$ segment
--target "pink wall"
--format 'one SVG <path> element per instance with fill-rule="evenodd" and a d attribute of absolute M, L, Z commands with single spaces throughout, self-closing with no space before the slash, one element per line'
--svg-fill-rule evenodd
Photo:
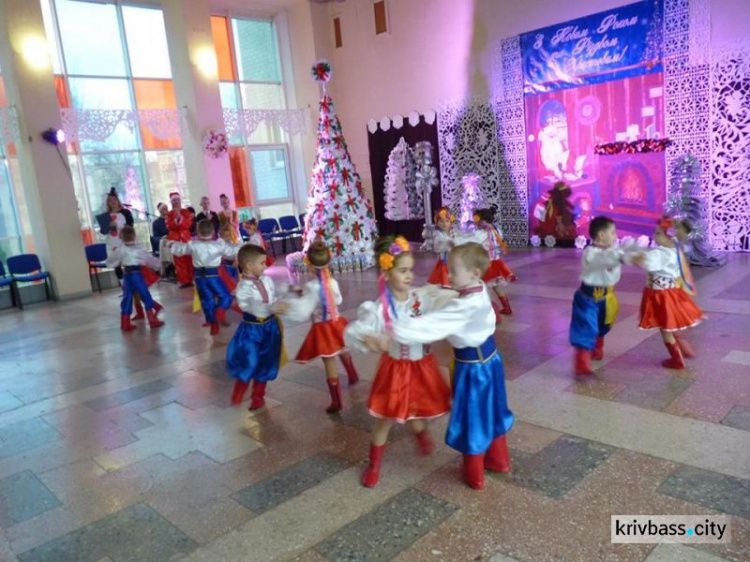
<path fill-rule="evenodd" d="M 370 188 L 366 125 L 368 119 L 436 108 L 439 101 L 459 98 L 466 95 L 489 96 L 492 62 L 492 43 L 498 39 L 630 3 L 630 0 L 568 0 L 559 3 L 548 0 L 388 0 L 389 33 L 375 36 L 372 0 L 348 0 L 343 3 L 328 3 L 328 14 L 318 13 L 317 29 L 325 29 L 332 36 L 332 17 L 339 16 L 342 22 L 343 48 L 330 50 L 328 54 L 334 64 L 334 77 L 331 87 L 351 153 L 366 186 Z M 734 43 L 748 40 L 747 23 L 750 19 L 750 0 L 711 0 L 712 28 L 712 43 Z"/>

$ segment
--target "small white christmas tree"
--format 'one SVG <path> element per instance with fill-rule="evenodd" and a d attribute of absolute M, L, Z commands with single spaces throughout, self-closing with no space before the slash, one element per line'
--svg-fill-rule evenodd
<path fill-rule="evenodd" d="M 326 94 L 325 84 L 330 80 L 332 69 L 329 61 L 318 60 L 312 70 L 313 79 L 323 86 L 323 96 L 319 105 L 319 113 L 316 157 L 313 167 L 305 222 L 304 239 L 305 251 L 316 237 L 323 238 L 333 254 L 333 266 L 350 265 L 355 264 L 368 267 L 374 264 L 373 243 L 378 236 L 372 204 L 366 196 L 359 176 L 351 159 L 331 97 Z"/>
<path fill-rule="evenodd" d="M 473 216 L 476 209 L 488 207 L 480 188 L 481 177 L 475 173 L 467 173 L 461 180 L 460 220 L 459 221 L 461 230 L 468 230 L 472 229 L 474 225 Z"/>
<path fill-rule="evenodd" d="M 411 150 L 403 137 L 402 137 L 389 155 L 385 180 L 385 193 L 386 197 L 385 208 L 385 216 L 390 220 L 395 221 L 406 220 L 414 217 L 410 217 L 409 185 L 413 185 L 415 178 L 415 165 Z"/>

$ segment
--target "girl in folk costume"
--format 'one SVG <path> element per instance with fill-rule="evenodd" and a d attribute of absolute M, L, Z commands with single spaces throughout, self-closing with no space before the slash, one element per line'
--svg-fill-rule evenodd
<path fill-rule="evenodd" d="M 450 284 L 448 277 L 447 262 L 447 256 L 454 243 L 453 239 L 452 226 L 456 219 L 448 207 L 441 207 L 435 215 L 434 219 L 437 227 L 434 233 L 434 249 L 439 255 L 438 260 L 428 279 L 428 283 L 443 286 L 449 286 Z"/>
<path fill-rule="evenodd" d="M 474 214 L 475 231 L 457 238 L 456 245 L 471 241 L 481 244 L 489 254 L 491 261 L 490 267 L 481 279 L 490 286 L 502 305 L 502 309 L 498 307 L 496 303 L 492 300 L 492 306 L 495 311 L 498 323 L 502 322 L 500 314 L 509 315 L 513 314 L 507 296 L 500 286 L 517 280 L 516 276 L 501 257 L 503 253 L 507 253 L 507 246 L 503 240 L 501 231 L 494 223 L 494 212 L 490 209 L 477 209 Z"/>
<path fill-rule="evenodd" d="M 325 368 L 328 386 L 332 401 L 326 412 L 332 413 L 342 410 L 342 397 L 338 374 L 334 357 L 339 357 L 347 372 L 349 385 L 355 384 L 359 379 L 350 354 L 345 348 L 344 339 L 344 330 L 348 323 L 338 312 L 338 306 L 343 301 L 337 281 L 332 278 L 328 267 L 331 257 L 330 251 L 323 240 L 317 239 L 310 246 L 307 252 L 306 261 L 315 274 L 315 279 L 306 283 L 300 298 L 287 301 L 290 309 L 285 313 L 291 320 L 304 321 L 312 317 L 312 326 L 294 360 L 304 363 L 321 357 Z"/>
<path fill-rule="evenodd" d="M 262 235 L 258 230 L 257 225 L 257 220 L 253 218 L 246 221 L 243 225 L 248 235 L 248 243 L 257 245 L 263 247 L 266 251 L 266 262 L 268 267 L 272 266 L 275 262 L 274 258 L 270 253 L 265 240 Z"/>
<path fill-rule="evenodd" d="M 236 380 L 231 401 L 234 406 L 240 404 L 251 381 L 253 382 L 250 407 L 251 411 L 263 407 L 266 384 L 277 377 L 279 370 L 286 362 L 286 355 L 283 343 L 283 328 L 281 322 L 273 313 L 280 313 L 286 310 L 286 303 L 277 301 L 277 294 L 272 279 L 262 273 L 266 268 L 265 251 L 262 247 L 246 243 L 238 252 L 238 262 L 242 271 L 242 276 L 236 288 L 236 296 L 239 307 L 243 313 L 243 320 L 239 325 L 228 346 L 226 359 L 228 373 Z"/>
<path fill-rule="evenodd" d="M 363 351 L 381 352 L 382 356 L 373 382 L 368 403 L 369 412 L 377 419 L 372 435 L 369 464 L 361 476 L 362 485 L 373 488 L 378 482 L 381 462 L 392 423 L 408 424 L 416 437 L 418 453 L 425 455 L 432 453 L 433 445 L 426 428 L 426 420 L 445 415 L 450 409 L 450 390 L 443 378 L 435 358 L 423 344 L 402 344 L 378 337 L 403 317 L 417 317 L 434 309 L 441 293 L 449 299 L 457 295 L 453 292 L 430 287 L 420 290 L 412 289 L 414 260 L 407 241 L 402 237 L 387 236 L 379 240 L 375 247 L 380 273 L 380 300 L 364 303 L 359 307 L 358 319 L 347 327 L 344 335 L 347 346 Z"/>
<path fill-rule="evenodd" d="M 218 213 L 220 229 L 226 225 L 230 226 L 231 243 L 235 244 L 240 241 L 239 234 L 239 220 L 237 211 L 230 208 L 230 199 L 224 194 L 220 194 L 220 204 L 222 208 Z"/>
<path fill-rule="evenodd" d="M 689 269 L 689 265 L 678 238 L 678 226 L 687 227 L 686 222 L 679 226 L 674 219 L 666 216 L 659 220 L 654 237 L 658 247 L 646 253 L 645 260 L 638 264 L 648 272 L 648 281 L 642 297 L 640 312 L 641 319 L 639 325 L 641 329 L 659 329 L 670 357 L 661 363 L 665 368 L 685 369 L 684 357 L 693 358 L 692 348 L 676 333 L 699 324 L 705 317 L 702 311 L 691 298 L 695 293 L 695 287 Z"/>

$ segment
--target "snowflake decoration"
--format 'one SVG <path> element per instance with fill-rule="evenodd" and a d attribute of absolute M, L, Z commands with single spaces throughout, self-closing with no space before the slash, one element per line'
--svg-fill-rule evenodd
<path fill-rule="evenodd" d="M 574 243 L 575 247 L 579 249 L 583 249 L 587 244 L 587 240 L 585 236 L 581 235 L 577 236 Z"/>
<path fill-rule="evenodd" d="M 539 236 L 537 235 L 533 235 L 530 239 L 530 241 L 531 245 L 535 248 L 537 248 L 541 246 L 541 240 Z"/>
<path fill-rule="evenodd" d="M 551 235 L 547 235 L 544 240 L 545 246 L 549 248 L 550 248 L 554 247 L 556 243 L 556 239 Z"/>

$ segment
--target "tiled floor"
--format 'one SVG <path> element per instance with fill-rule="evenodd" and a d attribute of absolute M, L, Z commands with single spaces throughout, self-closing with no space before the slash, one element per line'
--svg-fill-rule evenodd
<path fill-rule="evenodd" d="M 296 560 L 302 562 L 345 560 L 454 561 L 571 560 L 695 561 L 750 560 L 750 255 L 734 255 L 723 269 L 697 271 L 699 302 L 710 318 L 688 334 L 698 354 L 685 372 L 668 371 L 659 365 L 666 355 L 658 334 L 637 330 L 637 311 L 644 275 L 627 269 L 618 290 L 621 312 L 594 376 L 578 381 L 572 374 L 567 334 L 572 294 L 577 284 L 578 251 L 542 249 L 511 254 L 508 260 L 520 279 L 508 289 L 515 314 L 497 327 L 496 339 L 506 364 L 510 405 L 519 420 L 509 436 L 513 469 L 509 475 L 489 475 L 484 491 L 469 490 L 459 479 L 459 456 L 441 443 L 430 457 L 417 457 L 408 431 L 394 430 L 378 488 L 364 489 L 357 480 L 367 454 L 370 419 L 365 406 L 377 357 L 355 355 L 362 382 L 344 390 L 345 411 L 332 417 L 323 411 L 329 401 L 321 364 L 288 365 L 268 389 L 268 408 L 255 413 L 228 405 L 232 385 L 222 363 L 231 328 L 212 339 L 190 308 L 192 293 L 164 283 L 155 291 L 166 306 L 164 328 L 152 332 L 144 325 L 129 335 L 119 332 L 118 290 L 62 304 L 42 304 L 0 313 L 0 561 L 241 561 Z M 610 541 L 610 514 L 718 514 L 732 517 L 731 545 L 613 545 Z M 345 316 L 352 318 L 362 297 L 376 298 L 375 272 L 341 274 Z M 293 355 L 306 333 L 307 324 L 285 326 L 286 349 Z M 426 256 L 418 260 L 419 279 L 424 280 L 434 261 Z M 447 365 L 451 350 L 444 344 L 436 346 L 440 362 Z M 445 432 L 445 418 L 431 425 L 437 442 Z M 277 266 L 270 271 L 277 281 L 287 281 L 285 270 Z"/>

